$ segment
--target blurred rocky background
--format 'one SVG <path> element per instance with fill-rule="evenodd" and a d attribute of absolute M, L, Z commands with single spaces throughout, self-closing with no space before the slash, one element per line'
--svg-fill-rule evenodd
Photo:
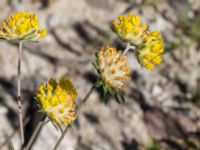
<path fill-rule="evenodd" d="M 132 79 L 128 87 L 124 92 L 126 103 L 121 105 L 112 100 L 106 106 L 101 102 L 102 96 L 101 89 L 96 90 L 91 96 L 86 104 L 80 110 L 76 128 L 71 128 L 60 145 L 59 150 L 200 150 L 200 34 L 200 0 L 0 0 L 0 21 L 11 13 L 17 11 L 29 11 L 34 12 L 38 15 L 42 27 L 46 27 L 48 31 L 47 37 L 37 43 L 24 43 L 22 70 L 22 90 L 24 118 L 24 125 L 26 129 L 26 141 L 28 140 L 36 125 L 43 115 L 36 110 L 37 106 L 34 98 L 36 89 L 39 84 L 46 81 L 51 77 L 59 77 L 64 74 L 73 82 L 79 94 L 77 102 L 83 98 L 95 81 L 96 73 L 91 63 L 95 59 L 94 54 L 102 45 L 109 44 L 123 50 L 125 46 L 110 29 L 110 22 L 119 15 L 126 14 L 133 12 L 137 14 L 148 24 L 151 31 L 156 30 L 161 32 L 165 40 L 165 47 L 164 62 L 158 66 L 151 72 L 146 71 L 139 66 L 132 52 L 128 52 L 128 60 L 132 70 Z M 19 150 L 20 142 L 18 124 L 16 99 L 17 45 L 5 42 L 0 42 L 0 120 L 0 150 L 4 150 L 9 149 L 8 139 L 10 139 L 16 150 Z M 32 146 L 32 150 L 51 150 L 61 133 L 50 123 L 44 125 L 37 139 Z"/>

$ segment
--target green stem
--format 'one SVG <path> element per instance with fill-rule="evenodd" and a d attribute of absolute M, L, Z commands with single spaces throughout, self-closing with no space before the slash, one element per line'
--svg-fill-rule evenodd
<path fill-rule="evenodd" d="M 88 99 L 93 91 L 97 86 L 97 82 L 95 82 L 92 87 L 91 87 L 89 91 L 84 98 L 81 103 L 82 104 L 86 103 Z"/>

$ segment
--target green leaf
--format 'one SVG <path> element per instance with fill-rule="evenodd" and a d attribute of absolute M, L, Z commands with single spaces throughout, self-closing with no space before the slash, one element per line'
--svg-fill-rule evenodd
<path fill-rule="evenodd" d="M 108 90 L 112 97 L 115 98 L 116 101 L 120 104 L 121 104 L 125 102 L 125 100 L 123 96 L 120 92 L 113 88 L 112 87 L 108 87 Z"/>
<path fill-rule="evenodd" d="M 99 75 L 100 73 L 100 71 L 98 65 L 96 63 L 92 63 L 93 66 L 96 70 Z"/>
<path fill-rule="evenodd" d="M 109 99 L 109 95 L 106 91 L 106 93 L 104 93 L 103 100 L 105 105 L 108 103 Z"/>
<path fill-rule="evenodd" d="M 144 148 L 146 149 L 144 150 L 166 150 L 160 145 L 159 141 L 154 140 L 156 139 L 152 139 L 149 141 L 150 142 L 146 144 Z"/>
<path fill-rule="evenodd" d="M 49 117 L 48 116 L 49 120 L 49 122 L 50 120 L 53 126 L 54 126 L 57 131 L 61 130 L 60 129 L 60 127 Z M 61 131 L 62 133 L 62 130 Z"/>
<path fill-rule="evenodd" d="M 95 85 L 97 88 L 101 86 L 103 86 L 103 82 L 100 77 L 99 77 L 96 82 Z"/>
<path fill-rule="evenodd" d="M 8 149 L 10 150 L 14 150 L 14 147 L 10 137 L 5 133 L 4 132 L 4 136 L 6 140 L 7 146 L 8 144 Z"/>
<path fill-rule="evenodd" d="M 69 123 L 69 127 L 70 127 L 77 130 L 78 128 L 78 124 L 77 126 L 74 122 L 70 124 Z"/>
<path fill-rule="evenodd" d="M 117 98 L 120 104 L 125 103 L 125 101 L 124 97 L 121 93 L 117 93 Z"/>

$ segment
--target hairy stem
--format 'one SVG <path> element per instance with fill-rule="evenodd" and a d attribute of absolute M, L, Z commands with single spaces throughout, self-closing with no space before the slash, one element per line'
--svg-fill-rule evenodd
<path fill-rule="evenodd" d="M 41 130 L 42 127 L 45 123 L 47 118 L 46 114 L 37 125 L 37 126 L 33 132 L 29 141 L 28 142 L 27 146 L 26 146 L 25 150 L 29 150 L 35 140 L 35 139 Z"/>
<path fill-rule="evenodd" d="M 121 57 L 125 55 L 126 55 L 127 52 L 131 49 L 133 49 L 134 51 L 135 47 L 136 46 L 131 46 L 129 42 L 128 44 L 127 44 L 125 49 L 121 55 Z"/>
<path fill-rule="evenodd" d="M 57 149 L 64 137 L 68 130 L 69 126 L 67 126 L 63 132 L 62 133 L 62 134 L 54 147 L 53 150 L 57 150 Z"/>
<path fill-rule="evenodd" d="M 97 87 L 97 83 L 98 82 L 94 83 L 92 87 L 91 87 L 89 91 L 84 98 L 81 103 L 82 104 L 86 103 L 86 102 L 95 88 Z"/>
<path fill-rule="evenodd" d="M 24 135 L 23 120 L 22 109 L 22 105 L 21 90 L 21 63 L 22 47 L 22 41 L 19 42 L 18 58 L 18 62 L 17 77 L 17 93 L 18 109 L 19 122 L 20 128 L 20 135 L 21 139 L 22 149 L 24 149 Z"/>

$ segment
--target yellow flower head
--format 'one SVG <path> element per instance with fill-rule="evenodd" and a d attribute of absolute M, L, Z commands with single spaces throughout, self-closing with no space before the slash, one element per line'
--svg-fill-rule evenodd
<path fill-rule="evenodd" d="M 107 85 L 114 88 L 118 90 L 120 90 L 125 87 L 126 87 L 126 84 L 122 82 L 125 80 L 130 80 L 130 68 L 128 64 L 127 63 L 126 57 L 124 56 L 121 57 L 121 51 L 118 51 L 114 48 L 107 46 L 106 47 L 102 47 L 98 53 L 97 56 L 99 72 L 102 79 L 106 84 Z"/>
<path fill-rule="evenodd" d="M 39 105 L 42 111 L 46 112 L 47 115 L 58 125 L 64 125 L 66 126 L 71 123 L 76 119 L 76 110 L 74 100 L 77 95 L 77 93 L 70 81 L 64 77 L 61 77 L 58 83 L 55 79 L 50 79 L 48 83 L 45 84 L 43 83 L 40 85 L 36 94 L 36 96 L 39 102 Z"/>
<path fill-rule="evenodd" d="M 134 14 L 130 14 L 127 16 L 118 16 L 118 20 L 114 20 L 112 23 L 112 27 L 114 32 L 124 41 L 135 45 L 138 45 L 142 43 L 142 38 L 143 33 L 147 30 L 147 25 L 145 23 L 141 23 L 140 20 L 139 16 L 138 16 Z"/>
<path fill-rule="evenodd" d="M 147 70 L 151 70 L 153 69 L 155 64 L 160 64 L 162 60 L 162 58 L 161 54 L 163 53 L 164 49 L 163 43 L 163 39 L 158 31 L 155 31 L 151 32 L 146 32 L 144 36 L 144 44 L 139 48 L 135 50 L 135 54 L 139 63 L 140 63 L 142 67 L 146 68 Z"/>
<path fill-rule="evenodd" d="M 14 41 L 35 41 L 39 39 L 40 38 L 45 37 L 46 33 L 46 30 L 44 29 L 40 30 L 39 27 L 40 26 L 38 20 L 37 15 L 34 14 L 29 12 L 18 12 L 8 16 L 8 18 L 7 19 L 2 21 L 0 29 L 0 39 Z"/>

